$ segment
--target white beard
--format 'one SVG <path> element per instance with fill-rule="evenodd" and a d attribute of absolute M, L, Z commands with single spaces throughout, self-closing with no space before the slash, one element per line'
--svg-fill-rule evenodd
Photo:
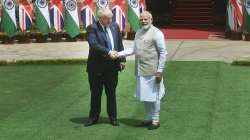
<path fill-rule="evenodd" d="M 142 29 L 144 30 L 148 30 L 151 26 L 151 24 L 146 24 L 148 25 L 142 25 Z"/>

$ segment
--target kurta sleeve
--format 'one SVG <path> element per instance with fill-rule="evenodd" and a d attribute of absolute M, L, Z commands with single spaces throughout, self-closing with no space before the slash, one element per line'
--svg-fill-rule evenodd
<path fill-rule="evenodd" d="M 124 57 L 129 56 L 134 54 L 134 51 L 135 45 L 134 43 L 133 47 L 127 48 L 125 50 L 118 52 L 119 57 Z"/>
<path fill-rule="evenodd" d="M 154 37 L 155 41 L 156 44 L 157 48 L 157 49 L 159 56 L 159 62 L 157 70 L 157 72 L 163 72 L 165 65 L 165 63 L 167 59 L 167 53 L 168 55 L 165 44 L 165 39 L 163 33 L 160 31 L 159 30 L 156 34 L 155 39 Z"/>

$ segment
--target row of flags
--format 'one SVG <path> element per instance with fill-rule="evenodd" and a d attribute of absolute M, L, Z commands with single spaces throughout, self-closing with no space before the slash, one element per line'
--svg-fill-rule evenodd
<path fill-rule="evenodd" d="M 16 8 L 15 4 L 13 0 L 3 0 L 2 3 L 2 16 L 1 27 L 6 34 L 10 37 L 14 36 L 17 30 L 17 26 L 19 26 L 22 32 L 24 32 L 29 29 L 30 29 L 33 23 L 33 9 L 34 11 L 36 23 L 38 30 L 44 34 L 48 34 L 49 30 L 52 26 L 57 32 L 62 31 L 63 27 L 63 11 L 64 7 L 62 1 L 60 0 L 51 0 L 50 9 L 47 0 L 36 0 L 33 5 L 32 5 L 31 1 L 27 0 L 18 0 L 19 5 L 17 11 L 19 12 L 16 12 Z M 16 21 L 16 17 L 18 17 L 18 22 Z M 18 25 L 16 24 L 19 23 Z"/>
<path fill-rule="evenodd" d="M 75 37 L 80 33 L 78 11 L 78 5 L 76 0 L 64 0 L 64 2 L 61 0 L 50 0 L 49 4 L 47 0 L 36 0 L 33 4 L 28 0 L 18 0 L 18 12 L 16 12 L 16 8 L 14 0 L 2 0 L 2 10 L 1 25 L 3 30 L 9 37 L 13 37 L 16 33 L 18 25 L 23 33 L 32 26 L 35 17 L 37 30 L 44 34 L 48 34 L 51 28 L 55 29 L 58 33 L 64 29 L 71 37 Z M 145 10 L 145 0 L 113 0 L 111 4 L 108 0 L 84 0 L 80 5 L 80 18 L 84 26 L 86 27 L 91 24 L 97 19 L 96 15 L 97 11 L 101 8 L 107 7 L 111 7 L 113 14 L 113 21 L 118 23 L 121 31 L 125 31 L 126 21 L 127 18 L 129 23 L 133 31 L 137 31 L 139 28 L 139 13 Z M 16 21 L 16 17 L 18 17 L 18 22 Z"/>
<path fill-rule="evenodd" d="M 242 31 L 250 33 L 250 0 L 228 0 L 227 9 L 227 17 L 226 32 L 230 32 L 228 31 L 235 32 L 242 32 Z"/>

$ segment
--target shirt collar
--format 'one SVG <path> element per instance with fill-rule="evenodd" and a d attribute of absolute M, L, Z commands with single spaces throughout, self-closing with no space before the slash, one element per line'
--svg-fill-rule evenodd
<path fill-rule="evenodd" d="M 105 30 L 105 26 L 99 21 L 100 24 L 103 30 L 104 32 Z M 107 29 L 111 27 L 109 26 L 106 27 Z"/>

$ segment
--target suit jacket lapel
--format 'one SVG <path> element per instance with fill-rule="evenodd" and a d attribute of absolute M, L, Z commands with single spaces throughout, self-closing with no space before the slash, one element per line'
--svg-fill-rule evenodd
<path fill-rule="evenodd" d="M 105 47 L 109 46 L 107 44 L 107 38 L 105 33 L 102 27 L 98 21 L 97 20 L 98 30 L 99 28 L 99 33 L 100 33 L 103 40 L 105 44 Z"/>

